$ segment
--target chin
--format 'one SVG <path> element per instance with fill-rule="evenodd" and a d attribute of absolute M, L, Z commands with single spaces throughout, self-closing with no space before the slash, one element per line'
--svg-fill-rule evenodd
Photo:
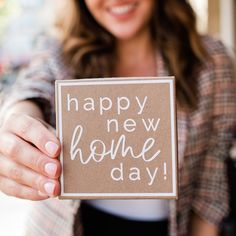
<path fill-rule="evenodd" d="M 113 33 L 113 36 L 118 40 L 123 40 L 121 41 L 126 40 L 131 40 L 135 38 L 136 36 L 136 34 L 131 32 L 126 32 L 128 33 L 122 32 L 118 33 Z"/>

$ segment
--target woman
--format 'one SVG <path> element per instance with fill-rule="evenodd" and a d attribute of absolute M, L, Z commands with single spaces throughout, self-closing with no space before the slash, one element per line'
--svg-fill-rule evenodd
<path fill-rule="evenodd" d="M 194 14 L 188 2 L 184 0 L 68 0 L 68 9 L 58 25 L 62 38 L 59 44 L 52 43 L 48 57 L 38 57 L 26 71 L 22 74 L 6 97 L 2 109 L 3 120 L 0 132 L 0 189 L 7 194 L 26 199 L 41 200 L 56 196 L 60 193 L 58 178 L 61 172 L 61 166 L 57 159 L 60 152 L 60 144 L 54 134 L 42 120 L 46 121 L 54 127 L 54 79 L 123 76 L 158 76 L 175 75 L 177 88 L 180 183 L 179 200 L 175 202 L 167 202 L 163 200 L 143 201 L 112 201 L 104 200 L 83 202 L 81 209 L 78 201 L 67 201 L 49 200 L 38 203 L 34 214 L 31 218 L 28 235 L 82 235 L 83 230 L 85 235 L 134 235 L 145 235 L 166 235 L 168 220 L 170 235 L 213 236 L 218 235 L 220 222 L 228 213 L 228 199 L 225 163 L 231 138 L 231 130 L 235 123 L 236 111 L 232 64 L 222 44 L 208 37 L 200 37 L 196 30 Z M 129 226 L 127 230 L 122 229 L 124 225 Z"/>

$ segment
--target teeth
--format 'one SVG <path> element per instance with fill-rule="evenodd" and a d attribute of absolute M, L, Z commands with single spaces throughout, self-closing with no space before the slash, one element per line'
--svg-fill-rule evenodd
<path fill-rule="evenodd" d="M 130 5 L 132 4 L 128 5 L 122 6 L 113 7 L 111 8 L 111 12 L 115 14 L 123 14 L 127 13 L 134 8 L 134 4 Z"/>

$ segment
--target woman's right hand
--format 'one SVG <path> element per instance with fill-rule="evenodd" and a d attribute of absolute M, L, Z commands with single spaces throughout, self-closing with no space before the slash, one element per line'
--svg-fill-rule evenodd
<path fill-rule="evenodd" d="M 56 196 L 60 194 L 60 187 L 58 179 L 61 173 L 61 165 L 57 158 L 60 152 L 60 143 L 56 136 L 40 121 L 28 115 L 19 113 L 12 114 L 5 120 L 0 129 L 0 191 L 1 191 L 8 195 L 31 200 L 41 200 Z"/>

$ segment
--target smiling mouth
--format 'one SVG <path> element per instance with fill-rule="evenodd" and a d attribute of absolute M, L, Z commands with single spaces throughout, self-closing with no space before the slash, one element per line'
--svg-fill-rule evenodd
<path fill-rule="evenodd" d="M 110 12 L 117 15 L 122 15 L 132 12 L 137 6 L 137 4 L 135 3 L 130 3 L 132 4 L 128 4 L 120 6 L 115 6 L 110 8 Z"/>

